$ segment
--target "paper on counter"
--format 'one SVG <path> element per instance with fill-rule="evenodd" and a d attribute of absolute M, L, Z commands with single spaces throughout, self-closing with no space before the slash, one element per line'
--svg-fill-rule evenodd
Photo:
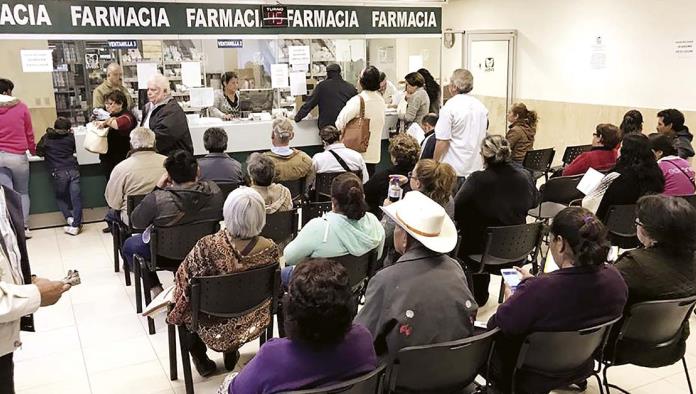
<path fill-rule="evenodd" d="M 158 69 L 157 67 L 158 63 L 138 62 L 136 68 L 137 72 L 138 84 L 138 89 L 147 89 L 147 83 L 154 75 L 158 74 Z"/>
<path fill-rule="evenodd" d="M 214 92 L 213 88 L 196 87 L 189 90 L 190 100 L 190 106 L 194 108 L 205 108 L 212 107 L 214 103 Z"/>
<path fill-rule="evenodd" d="M 271 64 L 271 78 L 272 88 L 285 88 L 289 87 L 289 71 L 288 64 Z"/>
<path fill-rule="evenodd" d="M 290 80 L 291 96 L 297 96 L 306 95 L 307 93 L 306 72 L 291 72 L 289 76 Z"/>
<path fill-rule="evenodd" d="M 602 181 L 605 175 L 598 171 L 590 167 L 578 184 L 576 188 L 584 194 L 588 195 L 598 187 Z"/>
<path fill-rule="evenodd" d="M 182 84 L 187 87 L 198 87 L 202 86 L 201 81 L 201 63 L 196 61 L 191 62 L 181 62 L 181 70 Z"/>

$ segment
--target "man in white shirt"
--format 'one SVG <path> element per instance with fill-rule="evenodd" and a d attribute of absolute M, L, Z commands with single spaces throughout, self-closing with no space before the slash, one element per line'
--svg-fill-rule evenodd
<path fill-rule="evenodd" d="M 319 133 L 326 151 L 315 154 L 312 158 L 314 173 L 325 173 L 346 172 L 347 170 L 343 165 L 344 163 L 350 171 L 362 171 L 363 184 L 368 181 L 369 177 L 365 161 L 360 153 L 351 149 L 346 148 L 344 144 L 339 142 L 341 133 L 335 126 L 325 126 Z M 343 160 L 343 164 L 339 160 Z"/>
<path fill-rule="evenodd" d="M 452 75 L 449 87 L 452 96 L 440 110 L 439 119 L 435 128 L 436 143 L 434 157 L 436 161 L 447 163 L 453 166 L 459 179 L 459 184 L 473 172 L 483 169 L 483 163 L 480 153 L 482 142 L 486 135 L 488 111 L 481 102 L 469 94 L 473 88 L 473 75 L 466 69 L 456 69 Z"/>
<path fill-rule="evenodd" d="M 388 107 L 394 107 L 398 104 L 397 99 L 397 90 L 395 86 L 392 82 L 388 80 L 386 75 L 384 72 L 380 72 L 380 85 L 379 92 L 384 99 L 385 103 Z"/>

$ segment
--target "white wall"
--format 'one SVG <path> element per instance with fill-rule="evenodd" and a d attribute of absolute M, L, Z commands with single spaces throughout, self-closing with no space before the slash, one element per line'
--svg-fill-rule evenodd
<path fill-rule="evenodd" d="M 673 107 L 688 110 L 696 110 L 696 58 L 682 59 L 675 57 L 673 47 L 675 40 L 696 40 L 696 0 L 609 0 L 560 1 L 544 0 L 451 0 L 443 9 L 443 27 L 464 30 L 516 29 L 518 34 L 516 98 L 593 104 L 656 108 Z M 606 48 L 607 60 L 605 70 L 593 70 L 590 65 L 591 48 L 596 36 L 601 36 Z M 453 69 L 461 66 L 461 35 L 454 48 L 443 52 L 443 76 L 448 76 Z"/>

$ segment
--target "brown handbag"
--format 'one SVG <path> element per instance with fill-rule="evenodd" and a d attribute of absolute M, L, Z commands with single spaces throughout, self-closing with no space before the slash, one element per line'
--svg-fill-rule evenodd
<path fill-rule="evenodd" d="M 365 103 L 362 96 L 358 96 L 360 100 L 360 110 L 359 117 L 355 118 L 348 122 L 343 131 L 342 136 L 342 142 L 347 148 L 352 149 L 360 153 L 366 152 L 368 148 L 370 137 L 370 119 L 364 117 L 365 115 Z"/>

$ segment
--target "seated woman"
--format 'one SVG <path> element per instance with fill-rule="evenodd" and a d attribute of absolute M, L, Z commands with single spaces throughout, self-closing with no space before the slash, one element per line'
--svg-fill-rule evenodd
<path fill-rule="evenodd" d="M 194 277 L 220 275 L 244 271 L 265 266 L 278 264 L 279 251 L 273 241 L 259 236 L 265 224 L 264 202 L 258 194 L 247 186 L 231 191 L 224 204 L 223 213 L 225 228 L 215 234 L 204 237 L 198 242 L 180 266 L 175 275 L 174 306 L 167 318 L 168 323 L 177 325 L 190 324 L 191 320 L 190 299 L 190 279 Z M 195 367 L 201 376 L 210 376 L 216 369 L 216 364 L 206 356 L 206 346 L 218 352 L 223 352 L 225 368 L 229 371 L 233 370 L 239 358 L 238 347 L 259 337 L 272 318 L 269 313 L 269 302 L 241 316 L 229 319 L 223 319 L 200 314 L 198 331 L 190 334 L 190 351 Z"/>
<path fill-rule="evenodd" d="M 527 152 L 533 149 L 538 117 L 535 111 L 528 110 L 524 103 L 514 103 L 507 114 L 507 119 L 509 126 L 506 136 L 512 151 L 512 160 L 516 162 L 522 163 Z"/>
<path fill-rule="evenodd" d="M 664 191 L 663 194 L 672 196 L 689 195 L 696 193 L 695 173 L 688 161 L 677 156 L 677 151 L 674 147 L 674 140 L 672 136 L 660 133 L 654 133 L 649 135 L 650 144 L 657 160 L 658 165 L 663 174 L 665 181 Z"/>
<path fill-rule="evenodd" d="M 602 220 L 605 220 L 609 209 L 612 205 L 635 204 L 640 197 L 647 194 L 655 194 L 664 192 L 665 179 L 656 161 L 655 156 L 650 147 L 648 138 L 644 134 L 633 133 L 626 136 L 622 142 L 621 153 L 612 171 L 620 175 L 610 183 L 603 195 L 595 214 Z M 585 200 L 582 205 L 585 206 Z"/>
<path fill-rule="evenodd" d="M 481 151 L 485 169 L 471 174 L 466 180 L 454 198 L 455 210 L 455 217 L 462 239 L 458 256 L 465 261 L 470 272 L 479 272 L 479 263 L 469 260 L 466 256 L 483 254 L 487 240 L 486 229 L 492 226 L 503 226 L 525 224 L 528 210 L 535 206 L 537 191 L 530 179 L 527 171 L 511 163 L 511 151 L 508 141 L 500 135 L 489 135 L 483 141 Z M 488 285 L 491 277 L 487 273 L 473 275 L 474 294 L 479 305 L 484 305 L 488 299 Z"/>
<path fill-rule="evenodd" d="M 256 355 L 236 376 L 232 375 L 226 378 L 219 393 L 240 394 L 274 393 L 325 386 L 354 378 L 374 370 L 378 365 L 370 333 L 361 325 L 352 323 L 355 312 L 355 303 L 345 268 L 336 262 L 323 259 L 309 259 L 296 268 L 283 301 L 287 338 L 272 338 L 262 346 Z"/>
<path fill-rule="evenodd" d="M 637 203 L 637 235 L 643 247 L 629 251 L 620 256 L 615 264 L 628 286 L 628 302 L 626 309 L 638 302 L 681 298 L 696 295 L 696 209 L 684 199 L 659 195 L 643 196 Z M 685 353 L 686 341 L 689 335 L 689 324 L 687 319 L 683 327 L 680 340 L 670 346 L 662 348 L 659 352 L 642 353 L 640 347 L 627 344 L 621 347 L 621 358 L 643 367 L 659 367 L 673 364 L 681 359 Z M 616 330 L 621 325 L 615 325 Z"/>
<path fill-rule="evenodd" d="M 557 214 L 551 224 L 549 249 L 559 269 L 551 273 L 533 277 L 526 269 L 518 269 L 523 278 L 513 294 L 506 286 L 506 301 L 500 305 L 488 322 L 488 329 L 500 328 L 502 335 L 498 337 L 489 372 L 494 388 L 500 392 L 510 392 L 511 374 L 523 339 L 532 332 L 545 331 L 569 331 L 587 328 L 610 321 L 621 315 L 627 300 L 627 287 L 617 269 L 606 263 L 609 246 L 606 228 L 592 213 L 583 208 L 570 207 Z M 580 382 L 590 375 L 594 365 L 591 360 L 585 367 L 559 379 L 529 372 L 517 373 L 517 391 L 527 393 L 546 393 L 569 381 Z"/>
<path fill-rule="evenodd" d="M 420 151 L 420 146 L 415 138 L 405 133 L 400 133 L 390 140 L 389 150 L 392 166 L 377 172 L 364 184 L 365 200 L 369 207 L 369 211 L 378 217 L 382 216 L 379 207 L 388 194 L 389 183 L 391 175 L 398 175 L 405 176 L 412 171 L 419 157 Z"/>
<path fill-rule="evenodd" d="M 274 162 L 276 174 L 274 180 L 277 182 L 298 180 L 299 179 L 309 177 L 309 182 L 313 176 L 313 166 L 312 159 L 303 151 L 289 147 L 289 143 L 294 138 L 293 125 L 289 119 L 281 117 L 274 120 L 272 124 L 272 128 L 271 141 L 273 146 L 270 151 L 264 154 Z"/>
<path fill-rule="evenodd" d="M 393 241 L 397 252 L 402 255 L 397 263 L 381 270 L 370 280 L 366 293 L 365 304 L 356 317 L 356 322 L 364 324 L 373 335 L 378 356 L 393 358 L 403 347 L 432 344 L 466 338 L 473 334 L 473 325 L 478 307 L 468 287 L 466 277 L 461 265 L 446 254 L 455 248 L 457 241 L 457 232 L 453 222 L 440 205 L 418 191 L 409 192 L 402 200 L 383 208 L 385 215 L 396 223 Z"/>
<path fill-rule="evenodd" d="M 214 182 L 198 180 L 198 165 L 192 154 L 184 150 L 178 150 L 171 153 L 163 163 L 166 171 L 158 182 L 154 191 L 150 192 L 134 210 L 131 216 L 131 223 L 134 228 L 144 229 L 153 224 L 159 226 L 172 226 L 207 220 L 219 220 L 224 200 L 224 196 L 219 188 Z M 147 259 L 150 258 L 150 245 L 143 240 L 142 234 L 135 234 L 124 242 L 123 253 L 128 264 L 132 266 L 135 253 Z M 158 294 L 164 289 L 155 271 L 150 276 L 153 296 Z"/>
<path fill-rule="evenodd" d="M 593 135 L 591 150 L 583 153 L 578 156 L 567 166 L 563 170 L 562 175 L 567 176 L 583 174 L 590 168 L 600 171 L 608 170 L 614 166 L 617 159 L 616 148 L 619 142 L 619 130 L 616 126 L 609 124 L 600 124 L 596 126 L 596 131 Z"/>
<path fill-rule="evenodd" d="M 319 135 L 323 143 L 324 151 L 315 154 L 312 159 L 314 173 L 318 174 L 323 173 L 331 173 L 352 171 L 361 173 L 363 183 L 367 182 L 369 177 L 365 161 L 360 153 L 348 148 L 340 141 L 342 132 L 333 126 L 326 126 L 319 131 Z"/>
<path fill-rule="evenodd" d="M 280 211 L 286 211 L 292 209 L 293 206 L 291 193 L 287 187 L 273 182 L 275 174 L 275 166 L 273 161 L 269 158 L 259 153 L 252 153 L 247 160 L 247 172 L 251 180 L 251 187 L 259 193 L 265 202 L 266 209 L 266 213 L 270 214 Z"/>
<path fill-rule="evenodd" d="M 346 255 L 361 256 L 376 248 L 380 258 L 384 243 L 384 230 L 378 219 L 372 214 L 367 211 L 361 180 L 354 173 L 345 173 L 336 177 L 333 181 L 331 187 L 332 211 L 327 213 L 323 217 L 311 219 L 301 230 L 294 240 L 289 243 L 284 250 L 284 257 L 286 266 L 293 266 L 308 257 L 333 257 Z M 287 283 L 292 269 L 285 268 L 283 272 L 284 279 L 283 283 Z"/>
<path fill-rule="evenodd" d="M 229 120 L 240 117 L 240 106 L 239 83 L 238 75 L 234 72 L 226 72 L 221 74 L 222 89 L 215 92 L 214 102 L 213 107 L 208 108 L 210 116 L 220 118 L 224 120 Z"/>

